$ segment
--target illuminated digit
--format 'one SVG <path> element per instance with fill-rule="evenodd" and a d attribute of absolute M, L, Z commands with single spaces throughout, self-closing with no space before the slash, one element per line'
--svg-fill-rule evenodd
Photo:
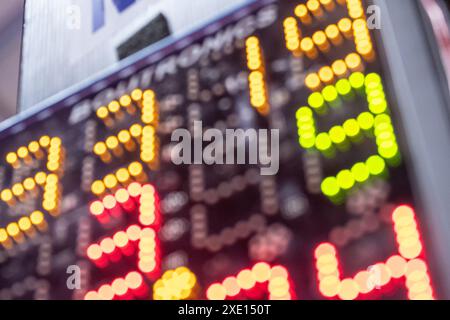
<path fill-rule="evenodd" d="M 6 203 L 9 207 L 15 207 L 19 204 L 25 202 L 30 196 L 34 196 L 42 190 L 43 199 L 41 203 L 42 211 L 47 212 L 53 217 L 57 217 L 60 212 L 60 197 L 61 193 L 60 178 L 63 172 L 62 168 L 64 160 L 64 150 L 61 139 L 57 137 L 42 136 L 38 141 L 32 141 L 26 146 L 22 146 L 15 152 L 7 153 L 6 160 L 13 170 L 30 168 L 43 160 L 46 166 L 47 172 L 41 171 L 37 173 L 32 177 L 25 178 L 22 182 L 16 182 L 11 189 L 7 188 L 1 191 L 0 196 L 1 200 Z M 25 240 L 25 236 L 32 237 L 36 234 L 36 229 L 44 231 L 47 226 L 44 215 L 39 209 L 29 215 L 21 218 L 18 221 L 9 223 L 4 229 L 0 227 L 0 244 L 9 249 L 15 242 L 18 243 Z"/>
<path fill-rule="evenodd" d="M 319 90 L 323 85 L 334 83 L 336 78 L 343 78 L 349 71 L 362 71 L 363 66 L 362 57 L 367 61 L 373 61 L 375 57 L 375 53 L 366 20 L 362 2 L 361 0 L 338 0 L 338 5 L 346 5 L 349 18 L 343 18 L 336 24 L 331 24 L 323 30 L 317 30 L 310 36 L 303 36 L 302 32 L 298 25 L 296 18 L 292 17 L 286 18 L 283 23 L 286 46 L 296 57 L 305 54 L 309 59 L 313 60 L 318 58 L 320 52 L 325 54 L 330 52 L 332 46 L 340 46 L 344 43 L 344 39 L 353 40 L 356 52 L 352 53 L 341 59 L 336 60 L 329 66 L 325 66 L 320 69 L 318 73 L 313 72 L 306 76 L 305 83 L 308 88 L 314 91 Z M 310 26 L 313 22 L 313 18 L 322 18 L 326 12 L 332 12 L 336 10 L 336 5 L 334 1 L 326 1 L 310 0 L 305 4 L 300 4 L 295 9 L 295 16 L 306 26 Z"/>
<path fill-rule="evenodd" d="M 339 80 L 335 86 L 326 86 L 321 93 L 317 92 L 311 94 L 308 100 L 310 106 L 300 108 L 296 114 L 299 138 L 299 145 L 308 150 L 314 149 L 319 151 L 326 157 L 333 157 L 337 150 L 347 152 L 352 143 L 358 143 L 366 137 L 375 139 L 377 145 L 378 155 L 371 156 L 364 162 L 357 163 L 350 168 L 342 170 L 335 176 L 324 179 L 322 183 L 322 192 L 334 202 L 341 202 L 347 192 L 353 189 L 357 184 L 366 182 L 370 177 L 383 175 L 387 169 L 387 165 L 396 166 L 400 160 L 400 155 L 396 137 L 389 112 L 381 77 L 374 73 L 365 76 L 361 73 L 353 73 L 348 80 L 344 79 Z M 331 109 L 341 105 L 342 100 L 351 100 L 355 94 L 363 94 L 367 100 L 369 112 L 363 112 L 355 118 L 346 120 L 342 126 L 335 126 L 327 132 L 318 133 L 313 111 L 319 115 L 323 115 Z"/>
<path fill-rule="evenodd" d="M 156 233 L 160 225 L 159 198 L 153 186 L 149 184 L 143 185 L 136 183 L 132 183 L 125 189 L 120 189 L 116 191 L 115 195 L 108 195 L 104 197 L 102 201 L 94 201 L 90 208 L 91 212 L 100 222 L 104 222 L 115 216 L 125 213 L 130 214 L 137 211 L 139 212 L 139 217 L 140 225 L 131 225 L 126 230 L 118 231 L 111 237 L 106 237 L 97 243 L 91 244 L 87 250 L 87 256 L 98 268 L 106 268 L 109 264 L 118 262 L 124 256 L 131 256 L 137 253 L 137 262 L 138 270 L 150 279 L 156 279 L 160 271 L 160 251 L 159 242 Z M 93 299 L 96 297 L 102 299 L 109 299 L 108 297 L 120 299 L 133 293 L 134 288 L 118 284 L 124 284 L 123 279 L 117 278 L 115 287 L 114 282 L 110 285 L 103 286 L 97 291 L 91 291 L 84 297 L 87 299 Z M 138 286 L 141 293 L 143 284 Z M 113 292 L 112 296 L 108 293 Z"/>
<path fill-rule="evenodd" d="M 114 157 L 119 158 L 123 156 L 125 152 L 133 152 L 140 148 L 140 160 L 152 169 L 158 168 L 158 154 L 159 148 L 156 130 L 159 121 L 158 110 L 158 104 L 156 100 L 155 93 L 151 90 L 144 90 L 136 89 L 129 95 L 124 95 L 117 101 L 113 101 L 106 106 L 100 107 L 97 111 L 97 117 L 103 121 L 107 127 L 112 127 L 116 121 L 124 118 L 124 112 L 134 115 L 138 108 L 141 112 L 141 120 L 143 124 L 133 124 L 127 129 L 120 131 L 117 136 L 110 136 L 104 141 L 97 142 L 94 146 L 93 151 L 104 163 L 110 163 Z M 134 179 L 141 182 L 147 181 L 142 165 L 138 163 L 132 163 L 127 169 L 123 168 L 119 170 L 114 174 L 109 174 L 102 179 L 94 182 L 91 189 L 95 195 L 100 196 L 105 193 L 107 189 L 114 191 L 119 184 L 124 184 L 124 180 L 129 180 Z M 128 173 L 124 172 L 128 169 Z"/>
<path fill-rule="evenodd" d="M 231 300 L 244 298 L 249 299 L 259 299 L 264 292 L 268 292 L 268 296 L 269 300 L 294 300 L 295 296 L 289 274 L 286 268 L 279 265 L 271 267 L 268 263 L 261 262 L 256 264 L 250 269 L 245 269 L 239 272 L 236 277 L 232 276 L 228 277 L 220 283 L 215 283 L 209 286 L 206 293 L 207 299 L 212 300 L 223 300 L 227 299 Z"/>
<path fill-rule="evenodd" d="M 381 289 L 394 279 L 398 279 L 404 277 L 409 299 L 434 299 L 433 290 L 430 283 L 430 278 L 428 272 L 428 267 L 423 258 L 423 246 L 421 242 L 418 227 L 413 209 L 407 206 L 399 206 L 392 213 L 393 227 L 397 242 L 398 254 L 392 256 L 384 262 L 376 264 L 366 271 L 360 271 L 354 277 L 342 279 L 340 270 L 340 266 L 336 249 L 332 244 L 326 243 L 320 244 L 315 250 L 315 261 L 319 290 L 323 296 L 330 298 L 336 297 L 347 300 L 353 300 L 357 298 L 361 295 L 366 295 L 372 292 L 377 288 Z"/>

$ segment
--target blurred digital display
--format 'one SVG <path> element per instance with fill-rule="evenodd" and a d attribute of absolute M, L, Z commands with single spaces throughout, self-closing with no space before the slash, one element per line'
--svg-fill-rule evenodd
<path fill-rule="evenodd" d="M 392 93 L 386 83 L 377 48 L 384 44 L 375 41 L 365 15 L 367 5 L 360 0 L 311 0 L 295 2 L 262 1 L 247 6 L 173 45 L 171 52 L 164 50 L 111 76 L 68 99 L 3 133 L 1 143 L 0 192 L 0 299 L 152 299 L 156 300 L 183 299 L 344 299 L 434 299 L 434 294 L 420 232 L 420 221 L 402 155 L 407 145 L 399 130 Z M 227 129 L 276 129 L 279 133 L 279 169 L 276 175 L 261 175 L 261 164 L 209 165 L 202 163 L 175 165 L 171 157 L 174 146 L 171 136 L 174 129 L 185 128 L 195 137 L 195 124 L 199 120 L 205 128 Z"/>

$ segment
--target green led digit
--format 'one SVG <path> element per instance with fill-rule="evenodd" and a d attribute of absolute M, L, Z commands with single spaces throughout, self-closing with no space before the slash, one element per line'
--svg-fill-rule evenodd
<path fill-rule="evenodd" d="M 371 177 L 383 176 L 387 171 L 387 165 L 393 166 L 399 164 L 400 158 L 399 148 L 389 112 L 381 77 L 375 73 L 365 75 L 359 72 L 355 72 L 347 79 L 340 79 L 335 86 L 330 85 L 324 88 L 321 93 L 317 92 L 310 95 L 308 99 L 309 107 L 301 107 L 296 113 L 300 147 L 309 150 L 317 150 L 327 157 L 332 157 L 337 149 L 344 152 L 348 151 L 352 143 L 359 142 L 366 136 L 374 139 L 376 143 L 378 154 L 370 157 L 364 162 L 357 163 L 349 169 L 343 169 L 334 177 L 328 177 L 322 181 L 322 193 L 334 202 L 341 202 L 344 198 L 346 193 L 359 184 L 367 182 Z M 323 117 L 327 111 L 339 106 L 342 98 L 349 100 L 355 96 L 355 92 L 367 96 L 368 111 L 362 113 L 355 119 L 348 119 L 341 125 L 334 126 L 327 132 L 317 132 L 314 113 Z"/>

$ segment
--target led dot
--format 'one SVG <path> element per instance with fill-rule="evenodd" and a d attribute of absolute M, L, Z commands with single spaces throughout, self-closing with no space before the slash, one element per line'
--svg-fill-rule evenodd
<path fill-rule="evenodd" d="M 356 53 L 352 53 L 346 56 L 348 57 L 345 58 L 345 62 L 348 68 L 353 71 L 357 70 L 361 67 L 362 63 L 361 57 L 357 54 Z"/>
<path fill-rule="evenodd" d="M 335 75 L 339 77 L 343 77 L 347 72 L 347 66 L 343 60 L 336 60 L 332 65 L 332 69 Z"/>
<path fill-rule="evenodd" d="M 19 229 L 25 232 L 29 231 L 31 229 L 32 225 L 30 218 L 26 217 L 22 217 L 18 222 Z"/>
<path fill-rule="evenodd" d="M 362 183 L 368 180 L 370 176 L 369 170 L 368 170 L 367 166 L 363 163 L 357 163 L 352 167 L 351 172 L 353 176 L 356 181 Z"/>
<path fill-rule="evenodd" d="M 112 101 L 108 106 L 108 108 L 109 112 L 113 113 L 117 113 L 120 109 L 120 105 L 119 102 L 115 101 Z"/>
<path fill-rule="evenodd" d="M 372 113 L 377 114 L 381 114 L 386 112 L 388 107 L 386 100 L 383 98 L 375 98 L 377 99 L 372 99 L 372 100 L 369 104 L 369 108 Z"/>
<path fill-rule="evenodd" d="M 135 290 L 139 288 L 143 283 L 143 278 L 139 273 L 134 271 L 127 274 L 125 278 L 125 281 L 127 285 L 130 289 Z"/>
<path fill-rule="evenodd" d="M 319 109 L 323 107 L 324 105 L 324 99 L 322 95 L 320 93 L 316 92 L 317 93 L 314 93 L 309 96 L 308 102 L 311 107 L 315 109 Z"/>
<path fill-rule="evenodd" d="M 345 300 L 352 300 L 356 299 L 359 293 L 359 288 L 356 282 L 352 279 L 346 279 L 341 282 L 340 289 L 338 294 L 340 299 Z"/>
<path fill-rule="evenodd" d="M 110 238 L 105 238 L 100 242 L 100 246 L 103 252 L 107 254 L 111 254 L 115 249 L 114 241 Z"/>
<path fill-rule="evenodd" d="M 338 93 L 335 87 L 333 86 L 328 86 L 323 89 L 322 93 L 324 100 L 328 102 L 329 103 L 331 103 L 337 100 L 338 98 Z"/>
<path fill-rule="evenodd" d="M 44 216 L 42 212 L 38 211 L 34 211 L 30 216 L 30 219 L 33 224 L 39 226 L 37 225 L 41 225 L 44 221 Z"/>
<path fill-rule="evenodd" d="M 15 184 L 12 188 L 12 192 L 15 196 L 19 197 L 22 196 L 25 191 L 23 185 L 19 183 L 17 184 Z"/>
<path fill-rule="evenodd" d="M 93 244 L 89 246 L 86 253 L 89 259 L 94 260 L 94 261 L 100 259 L 102 255 L 102 251 L 101 247 L 97 244 Z"/>
<path fill-rule="evenodd" d="M 343 125 L 344 130 L 347 136 L 353 138 L 359 135 L 360 131 L 360 128 L 358 122 L 354 119 L 350 119 L 346 121 L 345 122 Z"/>
<path fill-rule="evenodd" d="M 114 297 L 114 292 L 111 287 L 112 286 L 106 285 L 104 285 L 100 287 L 98 291 L 99 297 L 103 300 L 112 300 Z"/>
<path fill-rule="evenodd" d="M 235 296 L 239 293 L 241 288 L 240 287 L 238 284 L 237 279 L 234 277 L 229 277 L 225 279 L 222 284 L 226 291 L 226 295 L 231 297 Z"/>
<path fill-rule="evenodd" d="M 372 114 L 368 112 L 365 112 L 361 114 L 357 117 L 358 124 L 363 130 L 367 131 L 373 128 L 375 119 L 373 115 Z"/>
<path fill-rule="evenodd" d="M 108 117 L 109 113 L 108 108 L 107 108 L 104 106 L 103 106 L 99 108 L 96 112 L 97 117 L 100 119 L 106 119 Z"/>
<path fill-rule="evenodd" d="M 9 236 L 14 237 L 18 236 L 20 234 L 20 230 L 18 224 L 16 223 L 10 223 L 6 228 L 7 234 L 8 232 Z"/>
<path fill-rule="evenodd" d="M 380 76 L 378 74 L 374 73 L 369 73 L 365 78 L 365 84 L 367 88 L 375 88 L 379 86 L 382 82 L 382 80 Z"/>
<path fill-rule="evenodd" d="M 326 66 L 327 67 L 322 67 L 319 71 L 319 77 L 322 82 L 327 83 L 331 83 L 334 79 L 334 75 L 333 71 L 330 67 Z"/>
<path fill-rule="evenodd" d="M 138 124 L 137 124 L 130 126 L 130 133 L 132 137 L 137 138 L 141 136 L 142 134 L 142 126 Z"/>
<path fill-rule="evenodd" d="M 220 284 L 216 284 L 218 283 L 211 285 L 208 289 L 206 294 L 208 299 L 211 300 L 225 300 L 226 296 L 226 289 Z"/>
<path fill-rule="evenodd" d="M 120 189 L 116 192 L 115 196 L 116 200 L 120 203 L 126 203 L 128 201 L 130 197 L 128 191 L 124 189 Z"/>
<path fill-rule="evenodd" d="M 237 276 L 237 282 L 239 286 L 245 290 L 248 290 L 252 288 L 255 284 L 255 280 L 251 271 L 247 269 L 240 271 L 239 274 Z"/>
<path fill-rule="evenodd" d="M 6 160 L 8 164 L 15 164 L 18 160 L 17 154 L 12 152 L 10 153 L 8 153 L 6 157 Z"/>
<path fill-rule="evenodd" d="M 256 264 L 255 264 L 252 269 L 253 277 L 254 277 L 256 281 L 261 283 L 266 281 L 269 280 L 271 271 L 270 265 L 266 264 L 268 263 L 261 262 Z"/>
<path fill-rule="evenodd" d="M 131 139 L 131 136 L 129 132 L 125 130 L 121 130 L 118 135 L 118 139 L 120 142 L 120 143 L 124 144 L 128 143 Z"/>
<path fill-rule="evenodd" d="M 116 149 L 118 147 L 119 143 L 119 141 L 117 137 L 112 136 L 108 138 L 107 138 L 106 142 L 106 146 L 110 149 Z"/>
<path fill-rule="evenodd" d="M 115 295 L 120 296 L 122 296 L 126 294 L 128 290 L 128 288 L 127 284 L 125 280 L 121 278 L 118 278 L 113 281 L 111 285 L 113 291 Z"/>
<path fill-rule="evenodd" d="M 346 139 L 346 135 L 345 131 L 342 127 L 338 126 L 336 126 L 332 128 L 329 133 L 330 137 L 330 138 L 334 144 L 338 145 L 343 143 Z"/>
<path fill-rule="evenodd" d="M 94 216 L 98 216 L 104 213 L 104 208 L 103 203 L 99 201 L 94 201 L 90 206 L 90 211 Z"/>
<path fill-rule="evenodd" d="M 337 182 L 340 188 L 341 188 L 345 190 L 349 190 L 354 187 L 355 181 L 355 180 L 352 174 L 349 170 L 342 170 L 337 176 Z"/>
<path fill-rule="evenodd" d="M 339 95 L 344 96 L 346 96 L 350 94 L 352 89 L 350 83 L 347 79 L 340 79 L 336 84 L 336 89 Z"/>
<path fill-rule="evenodd" d="M 107 148 L 106 144 L 102 142 L 97 142 L 99 143 L 96 143 L 93 150 L 96 155 L 100 156 L 106 153 L 107 152 Z"/>
<path fill-rule="evenodd" d="M 11 201 L 13 198 L 13 194 L 11 190 L 7 189 L 6 189 L 2 191 L 0 196 L 2 200 L 2 201 L 7 202 Z"/>
<path fill-rule="evenodd" d="M 305 79 L 305 85 L 311 90 L 315 90 L 319 88 L 321 84 L 321 81 L 319 77 L 316 73 L 310 73 Z"/>
<path fill-rule="evenodd" d="M 318 135 L 316 139 L 316 148 L 320 151 L 326 151 L 330 149 L 332 145 L 332 142 L 328 134 L 326 133 L 322 133 Z"/>
<path fill-rule="evenodd" d="M 365 78 L 363 74 L 359 72 L 355 72 L 357 73 L 353 73 L 349 78 L 350 83 L 353 88 L 358 90 L 359 89 L 363 88 L 365 82 Z"/>
<path fill-rule="evenodd" d="M 346 18 L 342 19 L 338 22 L 338 27 L 341 32 L 345 34 L 348 34 L 352 29 L 352 23 L 350 19 Z"/>
<path fill-rule="evenodd" d="M 132 101 L 130 96 L 128 95 L 123 95 L 120 99 L 120 104 L 124 107 L 126 107 L 130 106 Z"/>
<path fill-rule="evenodd" d="M 398 255 L 390 257 L 387 261 L 386 264 L 390 271 L 392 277 L 395 278 L 400 278 L 405 275 L 407 266 L 407 264 L 406 260 L 402 257 Z"/>
<path fill-rule="evenodd" d="M 39 140 L 39 145 L 40 143 L 41 147 L 46 148 L 50 145 L 51 138 L 48 136 L 42 136 Z"/>
<path fill-rule="evenodd" d="M 92 184 L 91 189 L 92 193 L 97 196 L 103 194 L 105 192 L 106 188 L 105 184 L 101 181 L 96 181 Z"/>
<path fill-rule="evenodd" d="M 0 243 L 3 243 L 7 241 L 9 237 L 7 232 L 4 228 L 0 228 Z"/>
<path fill-rule="evenodd" d="M 330 178 L 327 178 L 322 182 L 321 187 L 322 191 L 326 196 L 331 197 L 337 196 L 339 194 L 340 190 L 339 184 L 336 178 L 332 177 L 328 177 Z"/>
<path fill-rule="evenodd" d="M 372 176 L 377 176 L 383 173 L 386 167 L 386 163 L 385 163 L 384 159 L 379 156 L 372 156 L 367 160 L 366 165 L 368 167 L 369 171 Z"/>
<path fill-rule="evenodd" d="M 113 188 L 117 187 L 118 183 L 117 179 L 114 175 L 110 174 L 104 178 L 104 184 L 106 188 L 111 189 L 115 189 Z"/>
<path fill-rule="evenodd" d="M 333 39 L 334 39 L 338 38 L 340 34 L 339 35 L 339 30 L 337 26 L 333 24 L 331 25 L 329 25 L 325 30 L 325 32 L 328 38 Z"/>
<path fill-rule="evenodd" d="M 133 163 L 129 165 L 128 170 L 131 176 L 137 177 L 138 176 L 142 173 L 143 169 L 142 165 L 141 164 L 137 162 L 133 162 Z"/>

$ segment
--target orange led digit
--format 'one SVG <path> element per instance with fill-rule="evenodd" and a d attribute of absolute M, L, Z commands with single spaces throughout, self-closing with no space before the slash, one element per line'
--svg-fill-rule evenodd
<path fill-rule="evenodd" d="M 208 300 L 223 300 L 228 299 L 233 300 L 245 298 L 252 299 L 261 299 L 264 293 L 267 294 L 269 300 L 293 300 L 295 297 L 292 285 L 288 271 L 284 267 L 279 265 L 271 266 L 264 262 L 256 263 L 251 269 L 243 269 L 235 276 L 228 277 L 221 283 L 214 283 L 207 288 L 206 295 Z M 260 284 L 264 284 L 265 290 L 262 290 Z"/>
<path fill-rule="evenodd" d="M 399 206 L 392 213 L 393 229 L 397 239 L 397 248 L 400 255 L 394 255 L 387 259 L 385 263 L 378 263 L 369 268 L 368 271 L 360 271 L 352 278 L 348 278 L 342 279 L 341 275 L 340 266 L 336 249 L 331 243 L 323 243 L 317 246 L 314 253 L 319 290 L 324 297 L 330 298 L 337 297 L 343 300 L 354 300 L 363 295 L 368 295 L 377 288 L 383 289 L 390 283 L 392 279 L 405 278 L 405 283 L 409 299 L 426 300 L 430 300 L 434 299 L 434 294 L 431 286 L 426 263 L 419 257 L 422 253 L 422 246 L 415 219 L 415 214 L 412 208 L 405 206 Z M 408 232 L 409 228 L 412 228 L 413 232 Z"/>

